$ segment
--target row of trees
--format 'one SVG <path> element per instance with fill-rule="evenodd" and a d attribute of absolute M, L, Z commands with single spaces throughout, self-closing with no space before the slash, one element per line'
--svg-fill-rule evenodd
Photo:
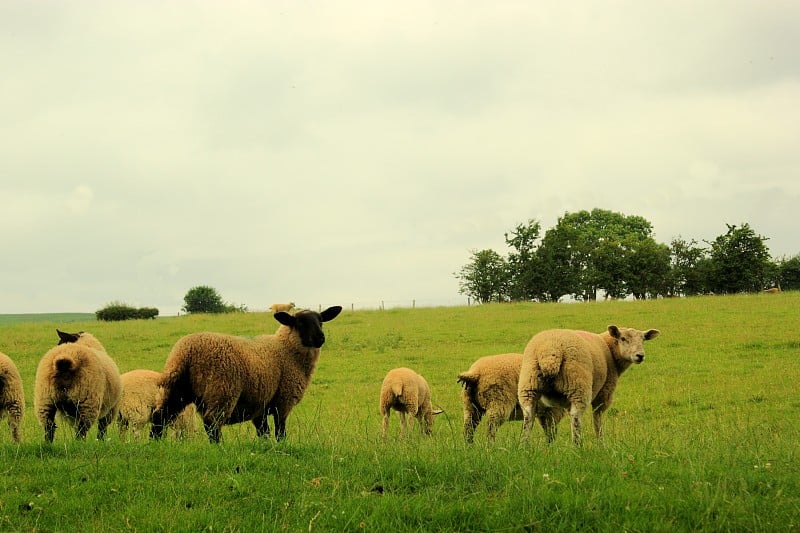
<path fill-rule="evenodd" d="M 788 259 L 772 260 L 766 245 L 767 238 L 756 234 L 748 224 L 728 225 L 726 233 L 702 244 L 677 237 L 668 245 L 655 242 L 651 223 L 639 216 L 628 216 L 601 209 L 564 214 L 555 226 L 543 233 L 539 221 L 530 220 L 504 235 L 510 250 L 505 258 L 492 249 L 472 250 L 470 262 L 454 274 L 460 282 L 459 292 L 481 303 L 493 301 L 557 301 L 563 297 L 571 297 L 577 300 L 596 300 L 598 293 L 607 298 L 647 298 L 689 295 L 753 292 L 776 286 L 786 289 L 800 289 L 800 255 Z"/>

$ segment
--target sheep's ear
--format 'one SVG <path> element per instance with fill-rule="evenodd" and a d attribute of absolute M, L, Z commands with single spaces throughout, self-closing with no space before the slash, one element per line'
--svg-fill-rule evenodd
<path fill-rule="evenodd" d="M 323 311 L 320 315 L 322 322 L 326 322 L 332 320 L 337 317 L 342 310 L 342 306 L 332 306 Z"/>
<path fill-rule="evenodd" d="M 611 336 L 616 339 L 619 339 L 621 334 L 619 328 L 615 325 L 609 325 L 608 327 L 608 331 Z"/>
<path fill-rule="evenodd" d="M 283 325 L 290 327 L 294 327 L 296 324 L 296 318 L 288 313 L 282 311 L 274 314 L 274 318 Z"/>
<path fill-rule="evenodd" d="M 440 409 L 438 409 L 433 411 L 433 414 L 436 415 L 443 413 L 444 411 Z"/>
<path fill-rule="evenodd" d="M 649 329 L 651 330 L 647 330 L 644 334 L 644 339 L 646 340 L 650 340 L 655 338 L 659 336 L 660 335 L 660 331 L 656 329 Z"/>
<path fill-rule="evenodd" d="M 68 333 L 61 331 L 57 329 L 57 333 L 59 337 L 59 345 L 67 343 L 73 343 L 77 342 L 78 338 L 79 338 L 80 334 L 76 334 Z"/>

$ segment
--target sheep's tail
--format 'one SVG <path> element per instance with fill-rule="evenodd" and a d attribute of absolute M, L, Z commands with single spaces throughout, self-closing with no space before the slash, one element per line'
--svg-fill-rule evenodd
<path fill-rule="evenodd" d="M 563 361 L 563 351 L 554 347 L 550 347 L 545 350 L 539 352 L 537 359 L 538 367 L 543 378 L 553 378 L 559 374 Z"/>
<path fill-rule="evenodd" d="M 53 362 L 54 369 L 57 375 L 61 375 L 64 376 L 74 374 L 78 367 L 78 361 L 70 354 L 63 354 L 55 358 Z"/>
<path fill-rule="evenodd" d="M 392 384 L 391 388 L 392 392 L 396 399 L 397 398 L 402 398 L 403 394 L 403 384 L 400 382 L 396 382 Z"/>
<path fill-rule="evenodd" d="M 461 383 L 468 398 L 472 405 L 479 406 L 477 395 L 479 379 L 478 375 L 467 371 L 459 374 L 457 382 Z"/>

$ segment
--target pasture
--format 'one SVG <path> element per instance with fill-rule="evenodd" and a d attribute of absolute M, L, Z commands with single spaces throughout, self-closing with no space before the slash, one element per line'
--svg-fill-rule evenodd
<path fill-rule="evenodd" d="M 137 368 L 160 370 L 172 345 L 187 332 L 214 331 L 246 336 L 275 332 L 279 324 L 267 313 L 161 318 L 153 321 L 0 323 L 0 350 L 15 360 L 23 377 L 27 402 L 22 445 L 12 445 L 5 421 L 0 426 L 0 531 L 572 531 L 583 529 L 602 531 L 797 531 L 800 527 L 800 320 L 800 293 L 787 293 L 584 304 L 497 304 L 481 306 L 345 312 L 325 326 L 327 340 L 310 387 L 287 421 L 287 440 L 257 439 L 251 423 L 225 427 L 222 445 L 210 445 L 201 431 L 185 441 L 121 441 L 114 426 L 105 442 L 94 441 L 95 427 L 85 442 L 75 442 L 71 428 L 58 427 L 54 445 L 46 445 L 33 411 L 33 380 L 40 357 L 57 342 L 55 328 L 90 331 L 104 344 L 123 372 Z M 646 360 L 623 375 L 606 418 L 604 442 L 595 440 L 587 413 L 584 448 L 571 446 L 568 421 L 562 421 L 556 441 L 548 446 L 538 424 L 529 444 L 520 444 L 521 422 L 503 424 L 493 446 L 488 446 L 482 423 L 470 448 L 463 443 L 461 395 L 455 376 L 482 355 L 522 350 L 531 336 L 542 329 L 565 327 L 601 332 L 608 325 L 661 329 L 661 337 L 645 344 Z M 393 414 L 386 442 L 380 438 L 379 389 L 386 371 L 409 365 L 427 378 L 435 407 L 446 411 L 436 418 L 431 438 L 420 436 L 414 423 L 407 439 L 398 440 L 399 418 Z"/>

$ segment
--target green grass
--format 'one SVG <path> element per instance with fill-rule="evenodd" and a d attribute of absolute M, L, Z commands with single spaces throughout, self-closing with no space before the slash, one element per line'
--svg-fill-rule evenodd
<path fill-rule="evenodd" d="M 69 430 L 58 428 L 55 445 L 46 446 L 32 410 L 33 379 L 39 359 L 56 341 L 57 322 L 0 325 L 0 349 L 16 360 L 24 379 L 28 404 L 23 445 L 12 445 L 6 427 L 0 427 L 0 531 L 132 530 L 137 531 L 377 531 L 574 531 L 578 529 L 605 531 L 797 531 L 800 527 L 800 399 L 796 387 L 800 377 L 800 293 L 781 294 L 582 304 L 516 304 L 470 307 L 346 312 L 325 327 L 328 338 L 310 389 L 289 418 L 287 441 L 258 440 L 250 424 L 225 427 L 223 445 L 211 446 L 200 433 L 185 441 L 121 442 L 113 428 L 106 442 L 75 442 Z M 662 336 L 646 344 L 647 360 L 623 375 L 607 419 L 603 443 L 587 434 L 582 450 L 571 446 L 567 422 L 562 422 L 556 442 L 548 446 L 539 427 L 528 445 L 520 445 L 521 423 L 502 425 L 495 446 L 487 446 L 483 424 L 472 447 L 463 445 L 461 399 L 455 377 L 481 355 L 521 350 L 535 332 L 550 327 L 571 327 L 599 331 L 609 324 L 660 329 Z M 215 316 L 194 316 L 116 323 L 71 323 L 67 329 L 91 330 L 103 343 L 124 372 L 135 368 L 160 369 L 172 344 L 185 333 L 207 330 L 246 336 L 275 331 L 277 324 L 269 314 L 252 313 Z M 411 366 L 428 378 L 436 405 L 446 411 L 437 417 L 431 439 L 414 432 L 404 441 L 398 440 L 399 418 L 393 417 L 387 442 L 381 440 L 378 393 L 385 372 L 396 366 Z"/>
<path fill-rule="evenodd" d="M 74 322 L 86 322 L 95 320 L 95 313 L 32 313 L 30 314 L 0 314 L 0 325 L 24 323 L 56 322 L 60 324 Z"/>

